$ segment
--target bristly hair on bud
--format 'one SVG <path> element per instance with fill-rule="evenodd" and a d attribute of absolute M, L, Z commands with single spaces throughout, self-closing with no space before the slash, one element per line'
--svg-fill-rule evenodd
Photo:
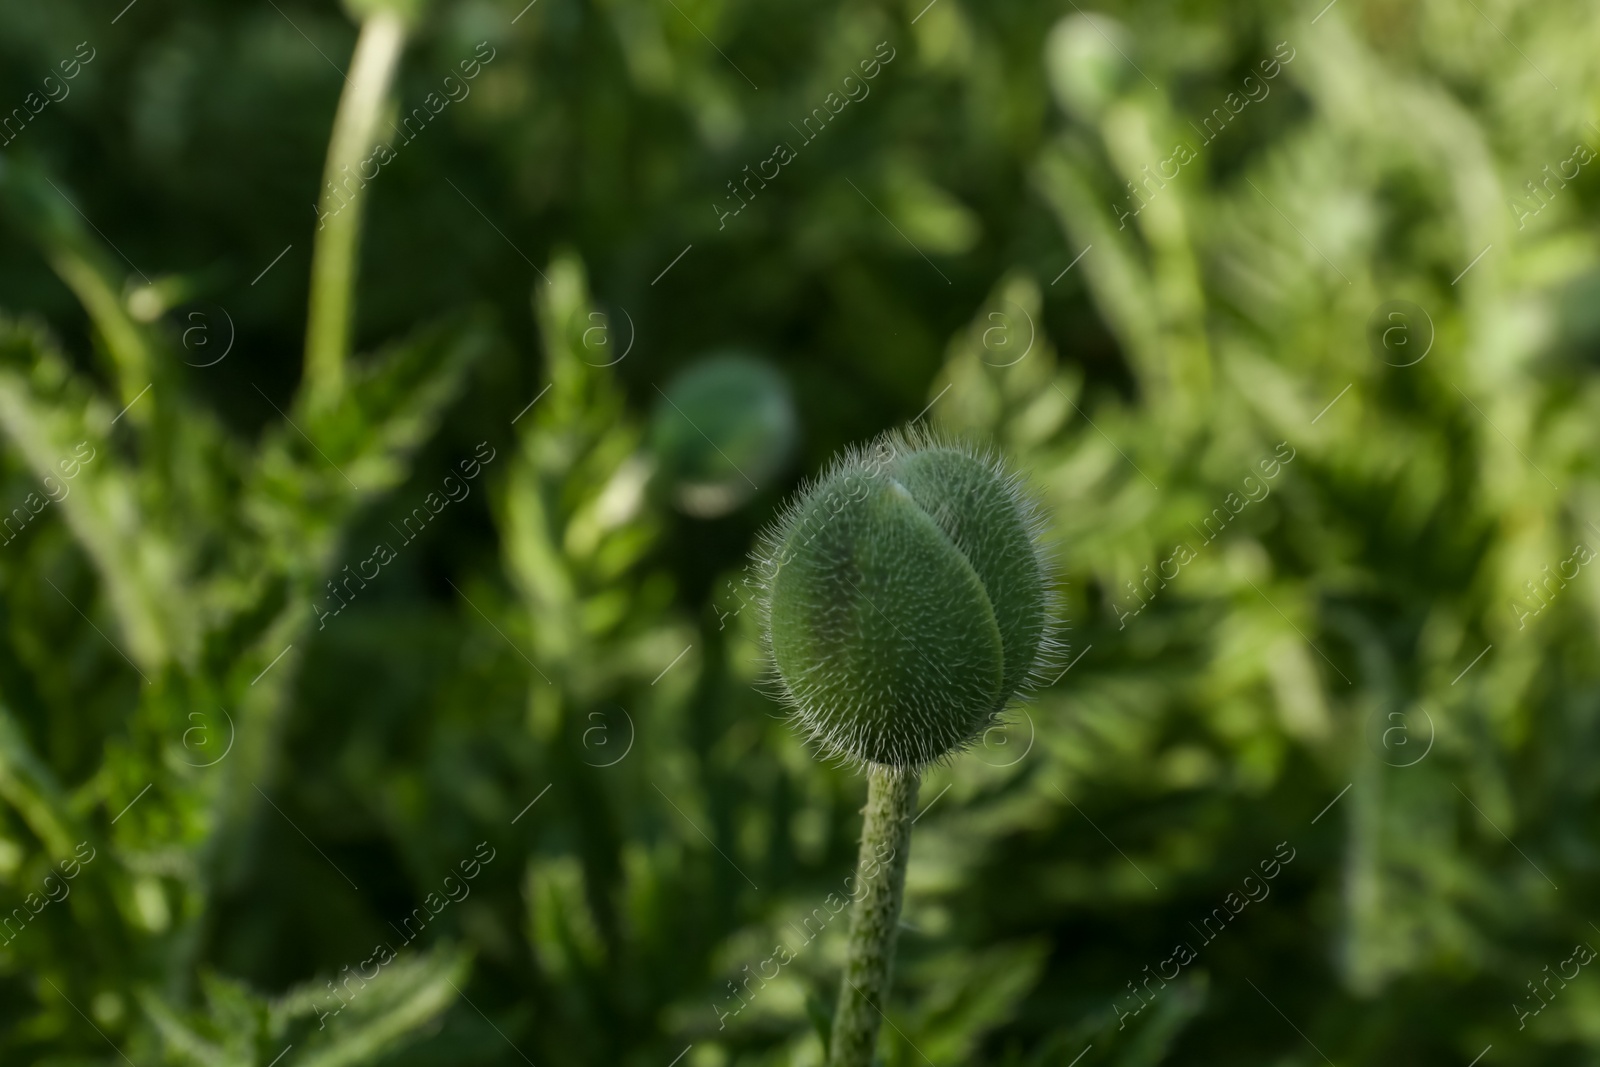
<path fill-rule="evenodd" d="M 1046 521 L 1037 502 L 995 450 L 921 429 L 888 432 L 835 458 L 822 476 L 805 484 L 760 539 L 754 562 L 771 684 L 795 726 L 823 755 L 842 762 L 913 770 L 952 757 L 997 723 L 1012 700 L 1043 682 L 1057 656 L 1055 566 L 1039 540 Z"/>

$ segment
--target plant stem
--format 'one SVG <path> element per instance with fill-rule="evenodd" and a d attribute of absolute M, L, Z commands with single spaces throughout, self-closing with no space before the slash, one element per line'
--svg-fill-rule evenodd
<path fill-rule="evenodd" d="M 364 207 L 366 181 L 360 167 L 376 144 L 378 126 L 404 41 L 405 27 L 399 15 L 382 9 L 364 20 L 334 122 L 320 196 L 318 232 L 313 253 L 304 374 L 307 405 L 314 410 L 330 407 L 342 393 L 345 361 L 350 344 L 354 280 L 357 272 L 361 213 Z"/>
<path fill-rule="evenodd" d="M 859 897 L 852 915 L 845 967 L 832 1032 L 829 1067 L 871 1067 L 882 1015 L 881 1007 L 889 988 L 913 822 L 920 781 L 920 771 L 869 764 L 867 799 L 857 866 Z"/>

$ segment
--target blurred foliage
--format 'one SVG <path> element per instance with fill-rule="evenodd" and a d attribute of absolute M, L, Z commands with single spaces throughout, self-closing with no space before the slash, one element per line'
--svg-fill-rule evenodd
<path fill-rule="evenodd" d="M 1219 5 L 870 4 L 355 2 L 0 4 L 0 520 L 0 1063 L 817 1065 L 837 976 L 863 781 L 811 758 L 765 694 L 744 561 L 754 529 L 837 448 L 914 417 L 1006 447 L 1050 508 L 1071 628 L 1066 671 L 973 752 L 923 783 L 886 1064 L 1438 1063 L 1580 1064 L 1600 1051 L 1600 987 L 1592 975 L 1554 979 L 1600 922 L 1583 904 L 1600 861 L 1589 827 L 1600 805 L 1600 587 L 1587 567 L 1600 543 L 1595 89 L 1588 55 L 1600 11 L 1582 3 Z M 338 298 L 340 278 L 311 272 L 330 135 L 362 19 L 393 10 L 411 34 L 379 130 L 394 146 L 364 193 L 352 352 L 335 375 L 306 370 L 307 291 Z M 673 507 L 680 478 L 721 485 L 715 519 Z M 724 352 L 760 353 L 766 369 L 718 386 Z M 662 413 L 666 395 L 706 413 L 694 437 Z"/>

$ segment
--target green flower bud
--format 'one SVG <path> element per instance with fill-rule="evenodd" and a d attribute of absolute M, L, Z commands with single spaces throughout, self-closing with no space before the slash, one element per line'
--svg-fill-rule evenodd
<path fill-rule="evenodd" d="M 743 504 L 788 462 L 798 438 L 798 423 L 787 381 L 769 362 L 735 351 L 725 351 L 701 360 L 674 377 L 660 395 L 650 431 L 650 444 L 679 509 L 698 518 L 714 518 L 727 514 Z"/>
<path fill-rule="evenodd" d="M 1104 14 L 1086 14 L 1080 12 L 1060 19 L 1047 35 L 1044 50 L 1047 79 L 1057 101 L 1064 110 L 1081 121 L 1095 123 L 1113 102 L 1127 93 L 1134 79 L 1127 54 L 1135 48 L 1125 25 Z"/>
<path fill-rule="evenodd" d="M 1034 681 L 1054 647 L 1052 569 L 1039 543 L 1040 515 L 1017 478 L 991 454 L 926 435 L 887 434 L 867 449 L 850 451 L 800 494 L 764 538 L 760 558 L 766 629 L 777 686 L 799 729 L 829 758 L 915 769 L 949 756 L 983 735 L 1017 694 Z"/>

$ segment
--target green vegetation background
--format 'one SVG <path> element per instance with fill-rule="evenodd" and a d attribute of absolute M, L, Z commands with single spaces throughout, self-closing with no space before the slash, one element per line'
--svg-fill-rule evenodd
<path fill-rule="evenodd" d="M 0 509 L 30 511 L 0 546 L 0 913 L 0 1063 L 289 1064 L 818 1064 L 842 946 L 843 915 L 808 942 L 851 870 L 863 781 L 804 752 L 759 687 L 755 628 L 738 583 L 755 530 L 835 450 L 914 416 L 1000 442 L 1027 471 L 1053 516 L 1075 665 L 978 749 L 926 779 L 883 1057 L 887 1064 L 1419 1063 L 1580 1064 L 1600 1056 L 1600 976 L 1559 979 L 1596 928 L 1600 581 L 1578 563 L 1600 539 L 1596 184 L 1591 170 L 1526 191 L 1599 139 L 1592 3 L 1113 3 L 1100 16 L 1034 0 L 770 4 L 718 0 L 467 0 L 420 11 L 394 87 L 409 112 L 487 40 L 495 58 L 368 189 L 351 369 L 318 397 L 301 376 L 316 193 L 358 21 L 330 2 L 0 2 L 0 109 L 31 109 L 0 155 Z M 694 519 L 673 505 L 669 382 L 712 351 L 756 352 L 780 369 L 798 414 L 798 449 L 729 515 Z M 884 41 L 895 58 L 733 218 L 727 184 L 767 158 Z M 362 562 L 465 461 L 488 455 L 475 478 L 333 618 L 325 582 Z M 1409 299 L 1411 349 L 1373 347 L 1375 310 Z M 83 41 L 94 51 L 59 102 L 27 103 Z M 1241 905 L 1246 877 L 1287 854 L 1263 901 Z M 1175 980 L 1146 982 L 1183 941 L 1196 953 Z M 1191 145 L 1175 178 L 1128 191 Z M 71 490 L 33 515 L 46 474 Z M 1196 128 L 1219 107 L 1231 118 L 1213 139 Z M 1260 95 L 1261 62 L 1293 53 Z"/>

